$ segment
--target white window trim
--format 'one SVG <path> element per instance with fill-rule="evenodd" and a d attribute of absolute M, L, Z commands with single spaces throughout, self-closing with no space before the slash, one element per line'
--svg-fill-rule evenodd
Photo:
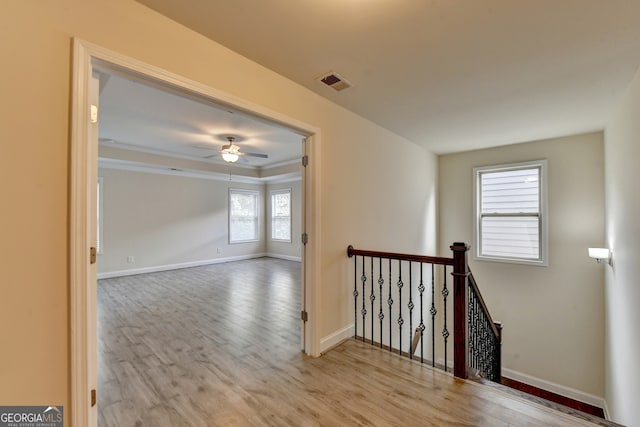
<path fill-rule="evenodd" d="M 238 244 L 254 242 L 259 242 L 260 240 L 260 192 L 256 190 L 244 189 L 229 188 L 228 199 L 228 238 L 229 244 Z M 231 200 L 232 194 L 241 194 L 239 193 L 246 194 L 256 195 L 256 214 L 255 218 L 256 222 L 256 239 L 234 240 L 231 239 Z"/>
<path fill-rule="evenodd" d="M 271 230 L 270 237 L 271 241 L 277 242 L 292 243 L 291 235 L 292 237 L 292 188 L 287 188 L 285 189 L 270 190 L 270 224 Z M 278 194 L 289 194 L 289 235 L 289 239 L 278 239 L 273 237 L 274 230 L 273 223 L 274 218 L 273 196 Z"/>
<path fill-rule="evenodd" d="M 97 205 L 98 217 L 97 229 L 98 241 L 97 254 L 101 255 L 104 253 L 103 222 L 104 222 L 103 213 L 103 195 L 104 191 L 103 178 L 98 176 L 98 181 L 97 185 L 99 186 Z"/>
<path fill-rule="evenodd" d="M 473 234 L 474 238 L 473 247 L 473 260 L 541 266 L 548 266 L 548 207 L 547 164 L 547 160 L 537 160 L 525 162 L 477 167 L 473 169 L 474 208 L 473 217 Z M 540 253 L 541 259 L 538 260 L 480 255 L 480 206 L 479 187 L 480 183 L 478 179 L 480 172 L 502 171 L 512 169 L 523 169 L 535 167 L 540 168 L 540 187 L 539 204 L 540 226 L 539 231 Z"/>

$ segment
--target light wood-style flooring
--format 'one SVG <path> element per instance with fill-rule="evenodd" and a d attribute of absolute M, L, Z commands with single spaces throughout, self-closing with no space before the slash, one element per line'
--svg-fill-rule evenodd
<path fill-rule="evenodd" d="M 260 259 L 120 278 L 101 280 L 98 287 L 99 389 L 98 387 L 99 427 L 260 426 L 564 426 L 594 425 L 589 422 L 561 413 L 494 388 L 455 379 L 450 375 L 353 340 L 347 341 L 320 358 L 308 357 L 299 351 L 300 263 L 262 257 Z"/>

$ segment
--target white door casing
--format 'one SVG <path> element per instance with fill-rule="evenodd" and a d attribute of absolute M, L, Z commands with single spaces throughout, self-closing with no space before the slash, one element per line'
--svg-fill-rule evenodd
<path fill-rule="evenodd" d="M 91 406 L 91 390 L 97 387 L 97 340 L 96 265 L 89 262 L 89 249 L 96 246 L 96 197 L 98 137 L 98 123 L 91 123 L 91 105 L 98 106 L 98 81 L 93 75 L 94 64 L 107 65 L 165 85 L 176 87 L 209 100 L 214 104 L 227 106 L 237 111 L 279 124 L 307 136 L 304 150 L 311 160 L 303 175 L 303 231 L 309 234 L 309 243 L 302 248 L 303 274 L 303 294 L 302 309 L 308 311 L 308 321 L 302 323 L 302 343 L 306 353 L 312 356 L 319 356 L 317 292 L 320 238 L 319 227 L 319 193 L 320 132 L 318 128 L 207 86 L 114 52 L 75 37 L 73 47 L 73 61 L 71 141 L 70 226 L 70 243 L 69 266 L 70 271 L 71 399 L 71 426 L 97 427 L 97 406 Z"/>

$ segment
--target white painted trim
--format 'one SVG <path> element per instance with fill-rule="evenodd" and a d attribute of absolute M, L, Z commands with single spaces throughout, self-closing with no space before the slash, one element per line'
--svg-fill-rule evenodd
<path fill-rule="evenodd" d="M 325 337 L 320 340 L 320 352 L 321 354 L 326 352 L 332 348 L 338 345 L 345 340 L 353 337 L 354 333 L 354 326 L 355 325 L 351 324 Z"/>
<path fill-rule="evenodd" d="M 71 398 L 70 425 L 94 427 L 97 423 L 92 423 L 90 417 L 89 394 L 89 359 L 88 336 L 89 332 L 87 279 L 88 269 L 87 261 L 88 237 L 87 222 L 88 218 L 87 205 L 88 154 L 87 147 L 89 96 L 88 86 L 91 75 L 90 55 L 79 40 L 73 40 L 73 57 L 71 135 L 70 188 L 70 247 L 69 252 L 70 298 L 71 384 Z"/>
<path fill-rule="evenodd" d="M 172 264 L 138 268 L 108 272 L 98 273 L 97 278 L 102 279 L 129 276 L 133 275 L 173 270 L 222 263 L 252 259 L 268 256 L 266 253 L 258 253 L 254 254 L 237 256 L 202 260 Z"/>
<path fill-rule="evenodd" d="M 222 181 L 228 181 L 260 185 L 264 183 L 265 179 L 232 174 L 219 172 L 201 171 L 193 169 L 173 169 L 167 166 L 148 163 L 124 160 L 100 157 L 99 160 L 99 167 L 105 169 L 123 170 L 128 171 L 166 175 Z"/>
<path fill-rule="evenodd" d="M 502 368 L 502 375 L 505 377 L 548 391 L 570 398 L 574 400 L 592 405 L 601 408 L 605 408 L 605 400 L 601 397 L 597 396 L 575 389 L 545 380 L 526 374 L 506 368 Z"/>
<path fill-rule="evenodd" d="M 299 173 L 292 173 L 290 174 L 282 175 L 266 177 L 264 178 L 260 178 L 264 183 L 269 184 L 281 184 L 293 182 L 297 182 L 302 181 L 301 174 Z"/>
<path fill-rule="evenodd" d="M 288 255 L 273 253 L 267 253 L 266 256 L 268 257 L 286 260 L 298 262 L 302 261 L 301 257 L 292 256 Z"/>
<path fill-rule="evenodd" d="M 309 149 L 310 164 L 306 170 L 308 180 L 304 190 L 306 230 L 310 237 L 310 242 L 305 247 L 303 258 L 307 267 L 304 271 L 305 295 L 305 307 L 310 319 L 304 323 L 306 353 L 313 356 L 319 356 L 320 343 L 317 332 L 320 321 L 320 292 L 319 288 L 322 260 L 320 251 L 321 245 L 321 142 L 320 129 L 316 127 L 265 107 L 110 50 L 78 38 L 73 38 L 73 49 L 71 133 L 70 192 L 70 229 L 69 244 L 71 375 L 70 383 L 71 405 L 70 426 L 95 427 L 98 420 L 90 415 L 98 412 L 89 405 L 89 373 L 88 334 L 96 335 L 95 325 L 89 325 L 87 297 L 88 274 L 87 253 L 87 223 L 92 220 L 86 211 L 89 192 L 87 177 L 89 171 L 98 166 L 94 158 L 91 163 L 87 152 L 88 110 L 88 84 L 93 67 L 97 63 L 128 72 L 133 71 L 141 76 L 189 91 L 217 105 L 225 106 L 240 112 L 259 117 L 268 122 L 284 126 L 307 137 Z"/>
<path fill-rule="evenodd" d="M 603 400 L 604 404 L 602 409 L 603 409 L 604 418 L 609 421 L 611 421 L 611 418 L 609 409 L 607 401 L 604 398 Z"/>

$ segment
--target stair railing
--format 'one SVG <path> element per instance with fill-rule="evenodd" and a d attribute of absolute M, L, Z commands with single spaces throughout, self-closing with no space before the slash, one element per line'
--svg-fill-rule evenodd
<path fill-rule="evenodd" d="M 453 258 L 414 255 L 356 249 L 349 245 L 347 255 L 354 258 L 353 272 L 354 276 L 353 298 L 354 308 L 354 337 L 358 339 L 410 358 L 418 358 L 422 362 L 447 371 L 452 367 L 454 376 L 461 378 L 478 375 L 499 383 L 501 360 L 501 325 L 492 319 L 467 264 L 468 246 L 464 243 L 454 243 L 451 247 Z M 453 343 L 449 340 L 451 323 L 453 326 Z M 453 284 L 448 283 L 448 275 L 453 275 Z M 448 359 L 453 346 L 453 362 Z"/>

